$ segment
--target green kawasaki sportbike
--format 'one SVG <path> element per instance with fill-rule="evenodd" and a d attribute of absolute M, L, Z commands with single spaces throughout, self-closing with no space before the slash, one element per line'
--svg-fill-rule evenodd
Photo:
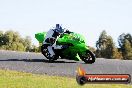
<path fill-rule="evenodd" d="M 64 49 L 54 50 L 55 53 L 55 57 L 51 59 L 48 58 L 49 53 L 46 47 L 42 46 L 41 47 L 41 52 L 49 61 L 53 60 L 52 61 L 59 59 L 57 58 L 66 59 L 79 61 L 81 60 L 85 62 L 86 63 L 94 63 L 95 61 L 95 55 L 90 51 L 88 46 L 87 46 L 85 42 L 85 38 L 80 34 L 72 32 L 73 33 L 68 34 L 64 34 L 57 40 L 56 44 L 59 45 L 67 45 L 70 47 L 66 49 Z M 46 35 L 46 32 L 42 32 L 44 33 L 39 33 L 35 34 L 35 38 L 39 41 L 40 45 L 42 45 L 42 43 Z"/>

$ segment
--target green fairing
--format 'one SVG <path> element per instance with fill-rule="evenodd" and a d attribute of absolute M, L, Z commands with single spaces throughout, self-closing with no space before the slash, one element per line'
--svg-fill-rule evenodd
<path fill-rule="evenodd" d="M 43 33 L 39 33 L 35 34 L 35 38 L 40 42 L 38 43 L 42 43 L 46 35 L 46 32 L 41 32 Z"/>
<path fill-rule="evenodd" d="M 73 60 L 77 60 L 77 61 L 81 60 L 79 56 L 81 54 L 82 55 L 86 53 L 85 51 L 90 49 L 89 48 L 86 44 L 85 38 L 80 34 L 76 33 L 72 32 L 74 33 L 67 34 L 63 34 L 63 36 L 59 38 L 58 39 L 56 43 L 58 45 L 62 45 L 71 44 L 74 46 L 71 46 L 67 49 L 62 52 L 63 56 L 69 58 Z M 38 43 L 42 43 L 44 39 L 45 35 L 46 37 L 46 32 L 41 32 L 43 33 L 39 33 L 35 34 L 35 38 L 40 42 Z"/>

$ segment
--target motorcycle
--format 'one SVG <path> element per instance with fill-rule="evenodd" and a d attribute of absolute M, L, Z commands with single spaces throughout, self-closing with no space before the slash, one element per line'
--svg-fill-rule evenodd
<path fill-rule="evenodd" d="M 50 55 L 46 46 L 42 45 L 42 43 L 46 35 L 46 32 L 41 32 L 43 33 L 37 33 L 35 34 L 35 38 L 38 40 L 41 45 L 40 44 L 41 48 L 41 53 L 48 59 L 49 59 L 50 62 L 52 62 L 58 59 L 65 59 L 67 58 L 69 60 L 81 61 L 81 60 L 85 62 L 86 63 L 87 63 L 91 64 L 95 62 L 95 56 L 93 52 L 88 49 L 90 48 L 86 45 L 86 41 L 83 35 L 73 32 L 69 34 L 65 34 L 61 35 L 56 42 L 57 45 L 66 45 L 69 47 L 65 49 L 53 49 L 55 53 L 55 56 L 52 58 L 48 58 L 49 56 Z"/>

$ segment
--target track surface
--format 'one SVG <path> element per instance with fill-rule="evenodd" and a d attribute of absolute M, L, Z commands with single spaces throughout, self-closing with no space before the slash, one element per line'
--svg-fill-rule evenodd
<path fill-rule="evenodd" d="M 97 58 L 96 62 L 92 64 L 86 64 L 83 62 L 82 61 L 78 62 L 70 60 L 60 59 L 56 61 L 53 63 L 48 63 L 48 62 L 42 54 L 29 53 L 19 52 L 7 51 L 1 50 L 0 53 L 0 69 L 7 69 L 20 71 L 33 73 L 38 74 L 58 75 L 61 76 L 75 76 L 76 74 L 77 67 L 80 65 L 85 69 L 87 73 L 96 73 L 101 74 L 101 73 L 105 74 L 112 73 L 116 74 L 120 73 L 125 74 L 130 74 L 132 77 L 132 60 L 121 60 Z"/>

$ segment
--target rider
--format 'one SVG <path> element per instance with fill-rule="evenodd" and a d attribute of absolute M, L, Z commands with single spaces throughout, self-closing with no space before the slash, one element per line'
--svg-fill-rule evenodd
<path fill-rule="evenodd" d="M 49 58 L 51 58 L 55 56 L 55 54 L 53 50 L 53 48 L 56 49 L 61 49 L 68 48 L 68 46 L 64 45 L 56 45 L 56 42 L 57 40 L 60 36 L 61 35 L 65 33 L 69 33 L 67 34 L 72 33 L 68 30 L 67 29 L 64 33 L 64 29 L 59 25 L 61 24 L 56 24 L 56 27 L 54 29 L 50 29 L 47 33 L 45 38 L 43 42 L 43 46 L 46 46 L 48 50 L 49 54 L 50 52 Z"/>

